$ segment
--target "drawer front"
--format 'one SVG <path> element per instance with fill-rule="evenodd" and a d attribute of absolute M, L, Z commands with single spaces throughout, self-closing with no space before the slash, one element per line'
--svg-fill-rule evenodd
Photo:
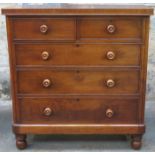
<path fill-rule="evenodd" d="M 131 44 L 130 45 L 113 44 L 81 44 L 78 45 L 74 44 L 50 44 L 52 45 L 46 44 L 25 44 L 27 45 L 22 44 L 18 44 L 15 46 L 17 66 L 18 65 L 70 65 L 90 65 L 88 66 L 95 65 L 105 65 L 109 66 L 120 65 L 132 66 L 139 65 L 140 53 L 140 46 Z"/>
<path fill-rule="evenodd" d="M 14 18 L 13 23 L 13 31 L 14 39 L 29 40 L 74 40 L 76 32 L 75 21 L 73 18 L 69 18 L 69 17 L 67 18 Z"/>
<path fill-rule="evenodd" d="M 76 98 L 78 99 L 72 98 L 65 99 L 59 98 L 60 99 L 50 98 L 47 99 L 43 98 L 36 98 L 32 99 L 29 98 L 19 99 L 19 104 L 18 104 L 20 112 L 20 122 L 23 123 L 39 123 L 46 124 L 50 123 L 59 124 L 68 123 L 66 124 L 78 123 L 83 124 L 81 123 L 110 124 L 119 124 L 123 123 L 127 124 L 134 123 L 138 123 L 138 113 L 137 115 L 138 107 L 138 99 L 94 99 Z"/>
<path fill-rule="evenodd" d="M 142 20 L 141 18 L 131 17 L 111 17 L 104 18 L 100 17 L 97 17 L 93 18 L 81 18 L 79 23 L 80 27 L 79 26 L 80 31 L 80 35 L 79 38 L 84 39 L 95 38 L 102 39 L 100 38 L 117 39 L 124 39 L 122 38 L 131 39 L 140 39 L 142 36 Z"/>
<path fill-rule="evenodd" d="M 28 70 L 30 71 L 22 70 L 24 71 L 19 71 L 17 72 L 18 84 L 18 92 L 20 93 L 49 94 L 59 94 L 57 93 L 68 94 L 66 93 L 73 94 L 80 93 L 85 94 L 89 93 L 94 94 L 94 93 L 109 94 L 115 94 L 138 93 L 139 87 L 138 89 L 139 73 L 140 72 L 132 70 L 126 71 L 96 71 L 74 70 L 76 71 L 68 70 L 64 71 L 58 70 Z M 131 81 L 130 83 L 128 82 Z"/>

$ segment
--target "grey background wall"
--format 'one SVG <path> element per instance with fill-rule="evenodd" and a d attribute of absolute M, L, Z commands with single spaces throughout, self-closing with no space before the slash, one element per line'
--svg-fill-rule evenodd
<path fill-rule="evenodd" d="M 1 101 L 10 99 L 10 79 L 9 68 L 8 55 L 8 51 L 7 40 L 6 31 L 5 16 L 1 15 L 1 12 L 0 15 L 0 99 Z M 147 91 L 146 98 L 148 100 L 155 100 L 155 16 L 153 16 L 151 17 L 150 30 L 149 49 L 148 68 L 147 89 Z M 25 4 L 18 3 L 14 4 L 1 4 L 0 2 L 0 9 L 3 8 L 12 8 L 16 7 L 16 8 L 25 6 Z M 41 6 L 41 4 L 27 4 L 30 5 L 32 7 L 39 5 L 40 8 Z M 145 4 L 143 5 L 148 5 L 155 8 L 155 4 Z M 57 5 L 55 4 L 46 4 L 49 5 Z M 11 102 L 5 102 L 6 104 Z"/>

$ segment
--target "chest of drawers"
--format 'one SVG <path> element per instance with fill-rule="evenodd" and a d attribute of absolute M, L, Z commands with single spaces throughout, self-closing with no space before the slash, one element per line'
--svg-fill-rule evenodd
<path fill-rule="evenodd" d="M 16 136 L 16 144 L 18 148 L 22 149 L 27 146 L 26 139 L 26 134 L 120 134 L 131 135 L 131 146 L 136 149 L 140 148 L 141 144 L 141 138 L 145 130 L 144 120 L 145 92 L 147 60 L 148 37 L 149 31 L 149 17 L 154 10 L 146 7 L 118 7 L 104 7 L 96 9 L 88 8 L 79 9 L 75 8 L 25 9 L 3 9 L 2 13 L 6 15 L 9 51 L 13 106 L 13 130 Z"/>

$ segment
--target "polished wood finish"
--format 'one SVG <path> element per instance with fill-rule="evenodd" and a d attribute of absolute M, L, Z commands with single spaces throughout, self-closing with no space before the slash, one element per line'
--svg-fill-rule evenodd
<path fill-rule="evenodd" d="M 27 66 L 35 65 L 40 66 L 40 65 L 49 66 L 65 66 L 69 65 L 84 66 L 139 66 L 140 64 L 140 55 L 141 45 L 133 44 L 71 44 L 63 43 L 57 44 L 59 43 L 51 44 L 25 44 L 21 43 L 23 44 L 15 44 L 16 60 L 17 65 L 20 66 L 26 67 Z M 45 54 L 45 50 L 46 51 L 48 59 L 44 58 L 43 57 L 43 51 Z M 115 55 L 113 59 L 110 55 L 111 51 L 112 52 L 114 56 Z M 111 57 L 110 59 L 107 57 Z M 42 61 L 45 60 L 46 59 L 46 61 Z"/>
<path fill-rule="evenodd" d="M 49 117 L 49 115 L 50 117 L 52 113 L 52 109 L 48 107 L 46 107 L 43 111 L 43 113 L 44 115 Z"/>
<path fill-rule="evenodd" d="M 114 25 L 108 25 L 107 27 L 107 31 L 110 33 L 114 33 L 116 30 L 116 26 Z"/>
<path fill-rule="evenodd" d="M 108 16 L 110 17 L 92 17 L 80 18 L 78 23 L 79 27 L 79 33 L 80 31 L 79 38 L 82 39 L 88 40 L 90 39 L 94 39 L 92 40 L 99 39 L 121 39 L 123 38 L 127 40 L 133 39 L 133 40 L 137 39 L 141 39 L 142 32 L 142 18 L 132 17 L 114 17 Z M 129 30 L 130 28 L 130 32 Z"/>
<path fill-rule="evenodd" d="M 13 33 L 14 39 L 19 40 L 74 40 L 75 38 L 75 30 L 76 26 L 75 19 L 73 18 L 13 18 Z M 25 27 L 26 29 L 25 33 L 23 33 L 23 28 Z"/>
<path fill-rule="evenodd" d="M 86 94 L 98 94 L 96 93 L 103 94 L 139 94 L 139 73 L 137 70 L 119 71 L 82 71 L 78 70 L 72 71 L 42 70 L 37 70 L 33 69 L 35 70 L 21 70 L 17 72 L 18 83 L 18 87 L 17 92 L 20 94 L 81 94 L 79 93 Z M 132 84 L 129 83 L 129 81 L 132 81 Z"/>
<path fill-rule="evenodd" d="M 102 99 L 93 98 L 95 99 L 86 98 L 82 98 L 78 97 L 80 98 L 65 98 L 67 99 L 59 98 L 52 99 L 48 98 L 38 98 L 40 99 L 35 98 L 29 99 L 31 98 L 20 98 L 19 100 L 20 118 L 19 123 L 24 124 L 78 124 L 123 124 L 127 122 L 130 124 L 136 124 L 138 121 L 137 113 L 138 105 L 139 100 L 135 98 L 131 99 L 104 99 L 106 98 Z M 112 113 L 113 117 L 110 117 L 111 113 Z"/>
<path fill-rule="evenodd" d="M 24 134 L 16 134 L 16 144 L 17 148 L 21 149 L 25 149 L 27 146 L 26 135 Z"/>
<path fill-rule="evenodd" d="M 115 112 L 111 109 L 107 109 L 106 112 L 106 117 L 111 118 L 113 117 L 114 113 Z"/>
<path fill-rule="evenodd" d="M 48 31 L 48 26 L 46 25 L 41 25 L 40 28 L 40 32 L 44 34 Z"/>
<path fill-rule="evenodd" d="M 50 56 L 49 52 L 45 51 L 43 51 L 41 55 L 42 59 L 44 60 L 48 60 Z"/>
<path fill-rule="evenodd" d="M 63 134 L 101 134 L 99 135 L 106 134 L 117 134 L 121 135 L 123 134 L 133 135 L 138 133 L 139 134 L 141 133 L 142 135 L 145 131 L 145 128 L 143 124 L 138 124 L 140 125 L 134 124 L 127 124 L 129 125 L 123 124 L 108 124 L 110 125 L 104 124 L 14 124 L 13 129 L 14 133 L 19 133 L 24 134 L 22 133 L 33 134 Z"/>
<path fill-rule="evenodd" d="M 126 134 L 131 135 L 131 146 L 135 149 L 140 149 L 142 136 L 145 131 L 144 117 L 146 77 L 147 67 L 147 55 L 149 27 L 149 16 L 154 10 L 146 7 L 138 6 L 127 7 L 125 6 L 102 6 L 99 8 L 82 8 L 84 9 L 74 8 L 32 9 L 3 9 L 2 13 L 6 15 L 9 50 L 9 54 L 12 91 L 13 105 L 13 130 L 16 135 L 16 144 L 19 149 L 23 149 L 27 147 L 26 138 L 26 134 Z"/>
<path fill-rule="evenodd" d="M 141 148 L 142 142 L 141 143 L 142 135 L 143 134 L 138 134 L 136 135 L 132 135 L 131 138 L 131 146 L 135 149 L 137 150 Z"/>
<path fill-rule="evenodd" d="M 110 5 L 102 4 L 96 5 L 90 4 L 92 5 L 86 4 L 87 5 L 82 4 L 82 8 L 81 6 L 77 4 L 73 5 L 69 4 L 60 4 L 60 5 L 52 7 L 53 8 L 21 8 L 12 8 L 2 9 L 2 13 L 7 15 L 8 16 L 14 16 L 19 15 L 17 16 L 28 15 L 33 15 L 40 16 L 44 15 L 48 16 L 55 15 L 63 15 L 61 16 L 68 15 L 89 15 L 87 16 L 94 15 L 102 15 L 107 16 L 112 15 L 117 16 L 121 15 L 126 16 L 130 15 L 145 16 L 152 15 L 153 13 L 153 9 L 149 7 L 142 5 Z"/>

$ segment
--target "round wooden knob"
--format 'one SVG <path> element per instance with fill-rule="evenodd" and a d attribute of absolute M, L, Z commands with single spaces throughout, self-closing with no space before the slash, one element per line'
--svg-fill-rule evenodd
<path fill-rule="evenodd" d="M 108 51 L 106 55 L 107 57 L 107 59 L 111 60 L 115 59 L 115 55 L 116 56 L 114 52 L 112 51 Z"/>
<path fill-rule="evenodd" d="M 46 25 L 41 25 L 40 28 L 40 32 L 44 34 L 48 31 L 48 26 Z"/>
<path fill-rule="evenodd" d="M 111 79 L 107 80 L 106 83 L 107 87 L 111 88 L 115 86 L 115 81 Z"/>
<path fill-rule="evenodd" d="M 106 111 L 106 115 L 108 118 L 112 118 L 114 114 L 113 110 L 111 109 L 107 109 Z"/>
<path fill-rule="evenodd" d="M 52 109 L 48 107 L 44 109 L 43 114 L 46 116 L 51 116 L 52 114 Z"/>
<path fill-rule="evenodd" d="M 116 27 L 113 25 L 108 25 L 107 27 L 107 31 L 112 34 L 113 33 L 116 31 Z"/>
<path fill-rule="evenodd" d="M 51 81 L 48 79 L 44 79 L 42 83 L 45 88 L 46 86 L 46 88 L 50 86 L 51 85 Z"/>
<path fill-rule="evenodd" d="M 43 60 L 48 60 L 50 55 L 47 51 L 43 51 L 41 55 L 41 56 Z"/>

